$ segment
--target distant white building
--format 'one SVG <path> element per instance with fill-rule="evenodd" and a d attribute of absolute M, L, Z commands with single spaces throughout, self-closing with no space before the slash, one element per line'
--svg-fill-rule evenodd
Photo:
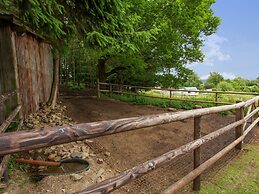
<path fill-rule="evenodd" d="M 200 93 L 196 91 L 198 91 L 199 90 L 195 87 L 182 87 L 184 88 L 180 88 L 180 90 L 189 90 L 187 91 L 176 91 L 172 93 L 174 94 L 183 95 L 196 96 Z"/>

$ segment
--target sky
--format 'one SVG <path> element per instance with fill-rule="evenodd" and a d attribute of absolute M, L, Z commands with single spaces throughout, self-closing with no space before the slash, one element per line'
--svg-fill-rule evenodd
<path fill-rule="evenodd" d="M 222 21 L 217 32 L 214 34 L 206 38 L 204 47 L 202 49 L 205 55 L 205 59 L 203 63 L 195 63 L 187 66 L 192 69 L 203 79 L 207 78 L 210 72 L 215 71 L 220 73 L 227 79 L 232 79 L 236 77 L 243 77 L 249 79 L 256 79 L 259 75 L 259 0 L 216 0 L 216 3 L 212 7 L 215 12 L 215 15 L 220 17 Z"/>

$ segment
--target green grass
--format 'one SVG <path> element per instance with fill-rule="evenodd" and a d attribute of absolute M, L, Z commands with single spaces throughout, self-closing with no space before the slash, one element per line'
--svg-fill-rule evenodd
<path fill-rule="evenodd" d="M 246 95 L 228 94 L 219 94 L 218 96 L 218 100 L 219 102 L 236 103 L 236 101 L 246 101 L 254 97 L 253 95 Z M 215 101 L 215 94 L 199 94 L 196 96 L 192 96 L 175 94 L 171 96 L 173 97 L 171 98 L 181 99 L 198 100 L 211 101 Z M 145 95 L 149 96 L 162 97 L 169 98 L 169 94 L 162 94 L 152 91 L 148 91 L 146 92 L 141 92 Z"/>
<path fill-rule="evenodd" d="M 126 94 L 122 95 L 118 94 L 112 94 L 111 98 L 112 98 L 125 102 L 137 104 L 146 105 L 150 105 L 157 106 L 163 108 L 172 108 L 190 110 L 192 109 L 196 106 L 194 105 L 199 105 L 203 107 L 210 107 L 214 106 L 214 104 L 208 103 L 198 103 L 182 101 L 173 100 L 159 99 L 142 96 L 135 96 Z"/>
<path fill-rule="evenodd" d="M 208 183 L 201 186 L 200 194 L 221 194 L 225 193 L 230 194 L 254 194 L 259 193 L 259 145 L 245 145 L 243 152 L 238 158 L 230 163 L 225 167 L 221 170 L 219 172 L 213 180 Z"/>

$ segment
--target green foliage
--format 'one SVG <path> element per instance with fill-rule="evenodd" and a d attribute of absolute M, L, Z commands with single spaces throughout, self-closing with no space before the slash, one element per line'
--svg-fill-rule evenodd
<path fill-rule="evenodd" d="M 193 71 L 192 71 L 188 74 L 187 79 L 184 83 L 183 86 L 188 87 L 196 87 L 200 89 L 202 88 L 202 82 L 199 76 Z"/>
<path fill-rule="evenodd" d="M 223 81 L 219 82 L 219 84 L 217 85 L 217 89 L 220 91 L 234 91 L 234 89 L 233 85 L 229 82 L 225 81 Z"/>
<path fill-rule="evenodd" d="M 211 88 L 216 88 L 221 81 L 224 81 L 224 78 L 220 73 L 216 72 L 211 72 L 207 80 L 206 85 L 210 87 Z"/>
<path fill-rule="evenodd" d="M 215 16 L 211 6 L 215 1 L 213 0 L 152 0 L 148 1 L 144 0 L 95 0 L 91 1 L 83 0 L 82 1 L 70 0 L 61 1 L 55 0 L 47 0 L 43 2 L 38 0 L 1 0 L 0 5 L 5 8 L 7 12 L 16 14 L 26 24 L 39 33 L 52 40 L 54 45 L 60 52 L 62 56 L 62 79 L 74 79 L 74 82 L 84 81 L 84 75 L 89 74 L 96 74 L 96 67 L 101 68 L 98 62 L 102 61 L 104 65 L 103 69 L 105 81 L 109 80 L 115 82 L 148 85 L 153 85 L 157 84 L 166 87 L 178 87 L 184 84 L 188 80 L 189 84 L 193 84 L 189 76 L 193 72 L 186 68 L 185 64 L 204 60 L 201 48 L 204 42 L 204 36 L 208 36 L 214 33 L 217 29 L 220 23 L 220 19 Z M 195 84 L 200 85 L 199 81 L 196 76 Z"/>
<path fill-rule="evenodd" d="M 18 169 L 24 171 L 26 171 L 27 172 L 30 167 L 30 165 L 26 164 L 21 164 L 17 163 L 13 160 L 10 160 L 8 163 L 8 168 L 11 169 Z"/>
<path fill-rule="evenodd" d="M 69 82 L 67 82 L 66 85 L 67 88 L 77 90 L 81 90 L 85 88 L 85 84 L 83 83 L 81 83 L 77 84 L 79 83 L 75 83 L 71 81 Z"/>
<path fill-rule="evenodd" d="M 206 103 L 196 103 L 190 102 L 178 101 L 176 100 L 172 101 L 161 99 L 152 98 L 143 96 L 126 95 L 122 95 L 112 94 L 112 98 L 125 102 L 137 104 L 146 105 L 150 105 L 157 106 L 163 108 L 172 108 L 190 110 L 192 109 L 196 106 L 194 105 L 199 105 L 205 107 L 212 107 L 213 105 L 214 104 Z"/>

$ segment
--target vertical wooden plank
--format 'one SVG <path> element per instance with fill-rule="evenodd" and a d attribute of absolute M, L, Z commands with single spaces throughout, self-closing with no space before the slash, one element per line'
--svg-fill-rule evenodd
<path fill-rule="evenodd" d="M 201 136 L 201 116 L 199 116 L 194 118 L 194 140 L 199 139 Z M 199 147 L 195 149 L 194 150 L 194 169 L 195 169 L 200 166 L 201 162 L 201 160 L 200 147 Z M 196 191 L 200 190 L 200 176 L 196 177 L 193 181 L 193 190 Z M 200 106 L 195 106 L 195 109 L 199 109 L 203 107 Z"/>
<path fill-rule="evenodd" d="M 242 108 L 236 109 L 236 121 L 238 121 L 244 118 L 244 107 L 240 107 Z M 235 139 L 237 139 L 241 136 L 243 135 L 243 124 L 235 128 Z M 240 142 L 240 143 L 235 146 L 235 148 L 240 150 L 242 149 L 243 141 Z M 240 101 L 235 102 L 238 103 L 242 101 Z"/>
<path fill-rule="evenodd" d="M 218 103 L 218 92 L 216 92 L 215 95 L 215 99 L 216 107 L 218 105 L 217 101 Z"/>
<path fill-rule="evenodd" d="M 111 98 L 112 96 L 112 85 L 113 84 L 109 83 L 109 94 Z"/>
<path fill-rule="evenodd" d="M 97 98 L 100 98 L 100 85 L 98 77 L 97 80 Z"/>

